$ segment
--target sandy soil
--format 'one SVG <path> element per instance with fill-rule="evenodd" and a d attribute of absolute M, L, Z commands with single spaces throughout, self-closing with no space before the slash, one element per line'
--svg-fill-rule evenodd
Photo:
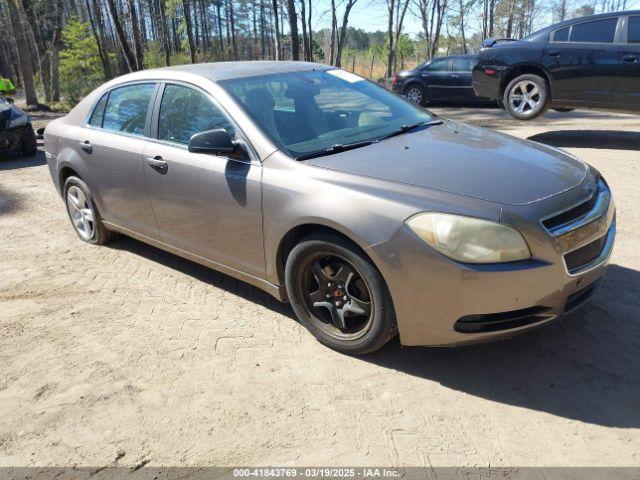
<path fill-rule="evenodd" d="M 551 113 L 532 124 L 516 123 L 500 111 L 488 109 L 434 109 L 443 115 L 499 129 L 521 137 L 532 137 L 566 148 L 602 170 L 612 187 L 619 207 L 619 233 L 607 281 L 593 303 L 560 322 L 507 342 L 457 349 L 400 348 L 396 340 L 376 355 L 352 359 L 322 347 L 293 319 L 291 311 L 254 288 L 124 237 L 108 247 L 94 247 L 78 241 L 51 183 L 42 152 L 33 159 L 0 161 L 0 466 L 183 465 L 328 465 L 605 466 L 640 465 L 640 206 L 640 117 L 599 113 Z"/>

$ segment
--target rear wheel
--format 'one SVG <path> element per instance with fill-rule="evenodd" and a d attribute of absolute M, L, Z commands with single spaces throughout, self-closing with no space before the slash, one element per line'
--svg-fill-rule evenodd
<path fill-rule="evenodd" d="M 379 349 L 396 335 L 397 329 L 392 301 L 385 283 L 380 273 L 356 247 L 341 239 L 323 235 L 309 237 L 297 245 L 291 252 L 286 263 L 285 279 L 288 297 L 294 311 L 301 322 L 321 343 L 343 353 L 357 355 L 369 353 Z"/>
<path fill-rule="evenodd" d="M 424 105 L 426 101 L 426 97 L 424 89 L 420 85 L 416 84 L 410 84 L 405 91 L 405 95 L 408 100 L 412 103 L 419 105 Z"/>
<path fill-rule="evenodd" d="M 508 84 L 503 95 L 503 101 L 505 108 L 514 118 L 522 120 L 530 120 L 545 112 L 548 107 L 548 90 L 546 82 L 542 77 L 532 74 L 525 74 L 517 77 Z"/>
<path fill-rule="evenodd" d="M 29 157 L 37 155 L 37 142 L 36 135 L 30 123 L 25 128 L 20 141 L 20 152 L 23 157 Z"/>
<path fill-rule="evenodd" d="M 65 182 L 64 187 L 64 196 L 68 214 L 74 228 L 80 239 L 88 243 L 97 244 L 104 244 L 109 242 L 112 238 L 112 234 L 102 223 L 102 219 L 93 201 L 91 193 L 87 185 L 80 178 L 73 176 L 69 176 Z"/>

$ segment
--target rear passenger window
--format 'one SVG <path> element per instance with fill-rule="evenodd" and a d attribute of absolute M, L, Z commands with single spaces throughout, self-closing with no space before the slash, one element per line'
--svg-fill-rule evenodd
<path fill-rule="evenodd" d="M 640 16 L 633 16 L 629 17 L 628 24 L 628 43 L 640 43 Z"/>
<path fill-rule="evenodd" d="M 570 27 L 565 27 L 555 32 L 553 40 L 555 42 L 567 42 L 568 40 Z"/>
<path fill-rule="evenodd" d="M 92 126 L 98 127 L 102 127 L 102 125 L 104 114 L 105 105 L 107 100 L 108 94 L 105 94 L 99 101 L 96 105 L 89 120 L 88 124 Z"/>
<path fill-rule="evenodd" d="M 144 135 L 146 117 L 150 101 L 155 88 L 155 84 L 137 84 L 129 86 L 123 87 L 112 90 L 109 94 L 103 120 L 103 128 L 108 130 L 136 135 Z"/>
<path fill-rule="evenodd" d="M 234 128 L 227 118 L 205 95 L 187 87 L 169 84 L 165 87 L 160 107 L 158 126 L 158 139 L 183 144 L 187 144 L 193 135 L 204 131 L 216 129 L 225 129 L 233 139 L 235 135 Z"/>
<path fill-rule="evenodd" d="M 572 27 L 570 39 L 571 42 L 611 43 L 614 42 L 616 28 L 618 20 L 617 18 L 610 18 L 606 19 L 582 23 Z"/>

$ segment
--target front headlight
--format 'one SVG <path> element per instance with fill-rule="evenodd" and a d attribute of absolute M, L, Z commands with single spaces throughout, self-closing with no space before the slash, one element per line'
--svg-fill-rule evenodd
<path fill-rule="evenodd" d="M 427 243 L 444 255 L 454 260 L 467 263 L 497 263 L 527 260 L 531 257 L 529 248 L 521 234 L 515 229 L 495 222 L 468 217 L 448 214 L 434 213 L 421 213 L 409 218 L 406 222 L 411 229 Z"/>
<path fill-rule="evenodd" d="M 8 127 L 9 129 L 24 126 L 28 123 L 29 119 L 28 115 L 25 114 L 14 118 L 9 122 Z"/>

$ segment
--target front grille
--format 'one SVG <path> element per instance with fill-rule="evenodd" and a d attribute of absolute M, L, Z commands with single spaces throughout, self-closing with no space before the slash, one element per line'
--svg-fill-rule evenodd
<path fill-rule="evenodd" d="M 461 318 L 454 324 L 454 330 L 461 333 L 475 333 L 492 332 L 516 328 L 536 323 L 547 319 L 552 316 L 543 314 L 551 309 L 549 307 L 537 306 L 523 309 L 499 313 L 468 315 Z"/>
<path fill-rule="evenodd" d="M 586 201 L 571 209 L 543 221 L 543 224 L 547 229 L 552 230 L 557 227 L 570 223 L 580 218 L 590 212 L 594 207 L 597 201 L 599 192 L 596 192 Z"/>
<path fill-rule="evenodd" d="M 598 239 L 583 246 L 565 255 L 564 257 L 567 269 L 569 273 L 573 273 L 595 260 L 599 257 L 603 250 L 607 240 L 607 234 Z"/>

